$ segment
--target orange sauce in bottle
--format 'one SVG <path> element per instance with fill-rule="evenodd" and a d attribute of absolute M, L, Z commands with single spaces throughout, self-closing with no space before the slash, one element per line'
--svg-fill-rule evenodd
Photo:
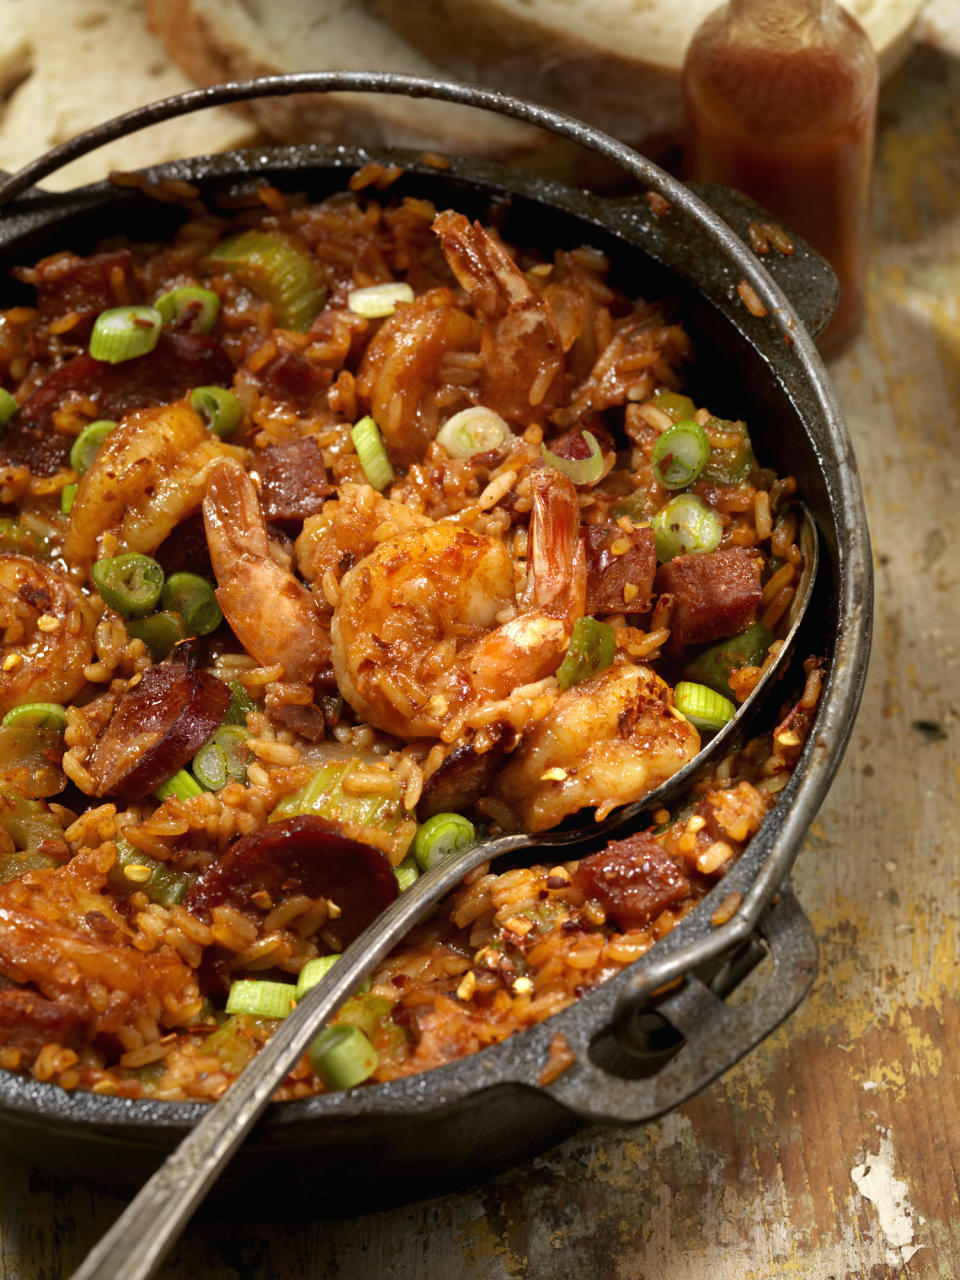
<path fill-rule="evenodd" d="M 862 320 L 868 247 L 868 217 L 878 79 L 876 59 L 867 36 L 853 18 L 832 0 L 734 0 L 708 16 L 695 34 L 687 54 L 683 75 L 686 127 L 684 163 L 687 178 L 721 183 L 745 191 L 826 257 L 839 277 L 839 309 L 817 343 L 825 356 L 838 353 L 853 338 Z"/>

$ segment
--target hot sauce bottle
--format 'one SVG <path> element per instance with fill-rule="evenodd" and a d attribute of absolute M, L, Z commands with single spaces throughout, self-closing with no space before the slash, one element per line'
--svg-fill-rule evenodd
<path fill-rule="evenodd" d="M 878 79 L 876 58 L 868 37 L 853 17 L 832 0 L 731 0 L 706 18 L 693 37 L 683 70 L 686 131 L 684 158 L 686 177 L 736 187 L 757 200 L 829 259 L 840 281 L 839 309 L 818 342 L 822 355 L 836 355 L 856 333 L 862 318 L 867 257 L 868 217 Z"/>

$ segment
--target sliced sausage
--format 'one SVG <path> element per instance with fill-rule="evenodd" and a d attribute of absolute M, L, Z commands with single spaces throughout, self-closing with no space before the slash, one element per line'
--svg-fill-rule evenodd
<path fill-rule="evenodd" d="M 269 446 L 255 458 L 254 467 L 261 480 L 259 495 L 262 510 L 268 523 L 277 525 L 289 532 L 299 532 L 299 526 L 307 517 L 319 514 L 331 490 L 321 452 L 314 438 L 307 438 L 283 444 Z"/>
<path fill-rule="evenodd" d="M 675 653 L 689 645 L 703 643 L 738 634 L 753 622 L 762 592 L 758 570 L 753 559 L 744 547 L 732 547 L 712 552 L 677 556 L 659 568 L 655 581 L 656 591 L 674 596 L 674 604 L 671 616 L 671 650 Z"/>
<path fill-rule="evenodd" d="M 84 1018 L 82 1011 L 76 1002 L 66 998 L 56 1001 L 49 1000 L 35 991 L 22 987 L 12 987 L 0 990 L 0 1047 L 20 1049 L 19 1067 L 28 1067 L 47 1043 L 67 1048 L 79 1048 Z"/>
<path fill-rule="evenodd" d="M 331 379 L 330 372 L 311 363 L 298 353 L 282 349 L 275 357 L 253 375 L 260 389 L 266 394 L 277 400 L 290 404 L 301 410 L 309 410 L 315 398 L 329 386 Z"/>
<path fill-rule="evenodd" d="M 142 294 L 135 276 L 130 251 L 123 249 L 84 257 L 68 253 L 53 255 L 37 264 L 34 281 L 37 292 L 38 311 L 41 318 L 48 321 L 74 315 L 77 319 L 66 332 L 67 341 L 78 344 L 86 341 L 96 316 L 104 310 L 140 302 Z"/>
<path fill-rule="evenodd" d="M 174 403 L 198 385 L 231 385 L 234 371 L 231 360 L 217 341 L 205 335 L 162 329 L 153 352 L 112 365 L 84 353 L 58 368 L 27 398 L 11 418 L 0 444 L 0 460 L 12 464 L 26 464 L 35 475 L 49 475 L 67 464 L 72 438 L 54 429 L 55 414 L 65 400 L 74 393 L 93 401 L 97 417 L 118 420 L 132 410 Z"/>
<path fill-rule="evenodd" d="M 416 812 L 418 820 L 422 822 L 439 813 L 463 813 L 468 811 L 482 795 L 488 791 L 502 763 L 505 744 L 514 734 L 505 725 L 501 739 L 485 752 L 478 752 L 473 741 L 461 742 L 450 751 L 437 768 L 424 782 Z"/>
<path fill-rule="evenodd" d="M 295 893 L 333 901 L 340 913 L 330 924 L 345 946 L 357 936 L 398 896 L 397 880 L 387 856 L 375 846 L 346 837 L 340 824 L 314 815 L 301 815 L 270 823 L 238 839 L 219 860 L 201 874 L 183 901 L 186 909 L 205 918 L 213 906 L 225 903 L 240 909 L 250 908 L 253 894 L 265 891 L 274 904 Z"/>
<path fill-rule="evenodd" d="M 623 840 L 609 843 L 606 848 L 581 860 L 573 878 L 575 883 L 587 897 L 599 901 L 610 919 L 622 930 L 641 927 L 651 921 L 667 907 L 689 893 L 689 883 L 676 861 L 649 832 L 639 832 Z"/>
<path fill-rule="evenodd" d="M 649 608 L 657 566 L 654 535 L 651 528 L 637 528 L 628 533 L 612 522 L 582 526 L 582 534 L 587 556 L 587 591 L 586 610 L 588 614 L 627 612 L 632 613 L 644 612 Z"/>
<path fill-rule="evenodd" d="M 117 702 L 105 729 L 85 763 L 96 784 L 96 795 L 136 800 L 150 793 L 184 766 L 219 725 L 231 701 L 231 691 L 221 680 L 194 667 L 190 644 L 176 645 L 172 657 L 147 669 L 139 681 L 126 689 Z"/>

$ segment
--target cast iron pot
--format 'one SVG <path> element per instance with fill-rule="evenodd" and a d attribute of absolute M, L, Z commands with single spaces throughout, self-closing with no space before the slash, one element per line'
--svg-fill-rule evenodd
<path fill-rule="evenodd" d="M 707 898 L 643 959 L 562 1013 L 500 1045 L 421 1076 L 270 1107 L 218 1186 L 234 1206 L 242 1195 L 263 1211 L 274 1189 L 285 1208 L 306 1201 L 313 1214 L 358 1209 L 444 1190 L 540 1152 L 586 1123 L 640 1124 L 683 1102 L 747 1053 L 797 1006 L 816 973 L 816 941 L 787 881 L 788 872 L 839 765 L 860 699 L 870 645 L 872 580 L 866 520 L 853 449 L 811 336 L 824 327 L 836 300 L 836 281 L 824 261 L 801 244 L 791 257 L 771 252 L 762 263 L 745 243 L 747 222 L 767 215 L 743 198 L 717 188 L 693 192 L 624 146 L 566 116 L 474 87 L 379 73 L 330 73 L 275 77 L 192 92 L 130 113 L 56 149 L 0 185 L 0 273 L 63 248 L 89 253 L 104 236 L 165 237 L 185 216 L 181 208 L 106 182 L 55 196 L 31 186 L 61 164 L 125 132 L 202 107 L 262 95 L 352 90 L 428 96 L 504 112 L 578 143 L 621 166 L 641 193 L 627 198 L 603 198 L 486 163 L 453 159 L 445 166 L 418 154 L 313 146 L 267 148 L 180 161 L 148 170 L 149 179 L 186 178 L 210 204 L 264 180 L 316 200 L 345 188 L 351 174 L 371 159 L 404 167 L 385 198 L 409 193 L 496 224 L 507 240 L 550 248 L 587 243 L 605 250 L 613 261 L 612 277 L 631 294 L 672 300 L 696 347 L 690 393 L 721 416 L 747 418 L 759 459 L 779 472 L 794 474 L 819 529 L 821 569 L 795 654 L 823 656 L 828 672 L 816 722 L 794 775 L 743 856 Z M 133 1192 L 199 1118 L 208 1104 L 137 1101 L 63 1091 L 27 1078 L 0 1072 L 0 1141 L 43 1168 L 123 1194 Z M 561 1032 L 577 1061 L 548 1085 L 539 1084 L 552 1040 Z M 753 315 L 737 291 L 742 281 L 752 286 L 767 314 Z M 750 976 L 750 998 L 725 999 L 764 956 L 767 961 Z M 801 680 L 797 668 L 773 699 L 783 699 Z M 21 300 L 16 283 L 8 282 L 1 305 Z M 741 905 L 721 924 L 720 902 Z"/>

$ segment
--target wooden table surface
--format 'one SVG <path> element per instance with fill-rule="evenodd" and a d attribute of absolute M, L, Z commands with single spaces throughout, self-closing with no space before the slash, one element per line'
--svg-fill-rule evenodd
<path fill-rule="evenodd" d="M 928 28 L 923 39 L 884 90 L 881 105 L 871 290 L 866 330 L 853 349 L 830 368 L 857 448 L 870 516 L 878 587 L 874 649 L 864 701 L 844 763 L 795 870 L 794 883 L 821 941 L 819 977 L 800 1010 L 745 1061 L 681 1109 L 644 1128 L 583 1133 L 544 1157 L 471 1191 L 347 1221 L 288 1224 L 209 1220 L 191 1226 L 161 1273 L 168 1280 L 414 1276 L 421 1280 L 515 1280 L 577 1274 L 624 1280 L 853 1280 L 960 1276 L 960 1071 L 958 971 L 960 960 L 960 573 L 960 463 L 952 451 L 960 438 L 960 58 Z M 30 1169 L 12 1152 L 0 1152 L 0 1275 L 5 1280 L 51 1280 L 68 1274 L 120 1211 L 121 1203 Z"/>

